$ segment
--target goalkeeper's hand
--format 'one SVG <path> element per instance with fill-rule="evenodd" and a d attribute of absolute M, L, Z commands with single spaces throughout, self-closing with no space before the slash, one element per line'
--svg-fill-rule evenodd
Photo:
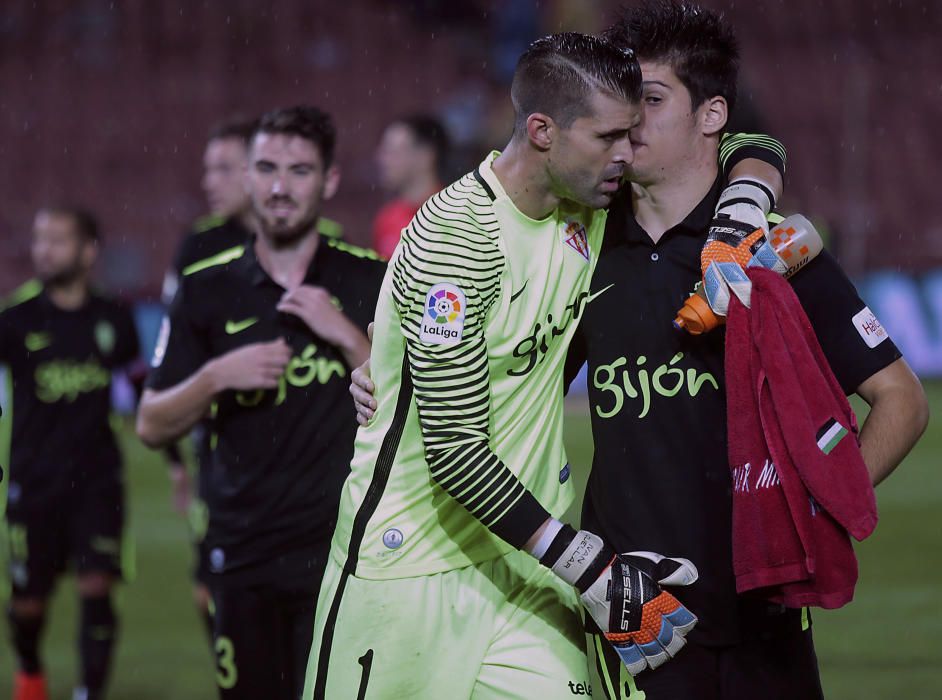
<path fill-rule="evenodd" d="M 630 673 L 636 675 L 647 668 L 656 668 L 675 656 L 685 643 L 685 636 L 696 624 L 697 618 L 672 595 L 661 589 L 660 585 L 688 585 L 696 581 L 698 575 L 695 566 L 688 560 L 667 558 L 651 552 L 616 553 L 597 536 L 587 531 L 580 531 L 561 525 L 540 561 L 579 591 L 583 604 L 608 641 L 612 644 Z"/>
<path fill-rule="evenodd" d="M 744 271 L 746 267 L 759 266 L 784 274 L 788 267 L 778 255 L 768 240 L 767 215 L 774 206 L 774 197 L 769 187 L 757 180 L 744 178 L 732 181 L 722 193 L 701 256 L 701 268 L 707 301 L 716 315 L 727 316 L 730 295 L 735 294 L 744 305 L 749 307 L 751 300 L 751 282 Z"/>

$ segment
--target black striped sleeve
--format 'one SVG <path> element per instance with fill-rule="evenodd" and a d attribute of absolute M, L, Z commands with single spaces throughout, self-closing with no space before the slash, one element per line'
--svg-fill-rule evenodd
<path fill-rule="evenodd" d="M 787 154 L 784 145 L 776 139 L 766 135 L 741 133 L 731 134 L 723 134 L 719 148 L 719 162 L 725 178 L 728 179 L 731 171 L 735 165 L 744 160 L 751 158 L 763 161 L 773 166 L 784 176 Z"/>
<path fill-rule="evenodd" d="M 393 296 L 400 315 L 426 457 L 433 479 L 486 527 L 512 545 L 520 548 L 550 515 L 489 447 L 490 381 L 484 325 L 486 314 L 499 295 L 499 281 L 505 262 L 498 245 L 498 224 L 487 192 L 470 174 L 428 201 L 403 233 L 401 252 L 393 261 Z M 436 325 L 429 315 L 428 304 L 433 287 L 444 284 L 456 288 L 465 299 L 460 340 L 447 344 L 423 334 L 423 323 Z"/>

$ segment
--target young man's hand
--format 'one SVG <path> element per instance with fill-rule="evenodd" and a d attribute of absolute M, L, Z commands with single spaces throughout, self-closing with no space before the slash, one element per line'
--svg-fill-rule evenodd
<path fill-rule="evenodd" d="M 249 344 L 231 351 L 211 361 L 209 370 L 218 391 L 227 390 L 236 390 L 240 391 L 277 388 L 279 379 L 291 358 L 291 349 L 282 338 L 273 341 Z"/>
<path fill-rule="evenodd" d="M 370 377 L 370 362 L 368 359 L 364 364 L 356 368 L 351 375 L 350 393 L 353 397 L 357 414 L 357 420 L 360 425 L 367 425 L 372 418 L 377 407 L 377 403 L 374 396 L 375 387 Z"/>
<path fill-rule="evenodd" d="M 284 294 L 276 307 L 279 311 L 297 316 L 317 335 L 340 350 L 349 366 L 357 366 L 369 357 L 369 342 L 362 332 L 343 312 L 337 300 L 325 288 L 307 285 L 303 285 Z"/>

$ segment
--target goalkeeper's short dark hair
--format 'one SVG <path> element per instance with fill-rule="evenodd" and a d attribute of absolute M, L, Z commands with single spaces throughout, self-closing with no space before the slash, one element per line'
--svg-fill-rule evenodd
<path fill-rule="evenodd" d="M 675 0 L 645 0 L 640 5 L 623 8 L 616 23 L 605 32 L 604 36 L 617 46 L 634 50 L 640 61 L 669 64 L 680 81 L 689 90 L 693 110 L 712 97 L 723 96 L 732 112 L 736 102 L 739 55 L 738 44 L 732 29 L 721 14 L 692 3 Z"/>
<path fill-rule="evenodd" d="M 640 102 L 642 84 L 640 67 L 631 49 L 620 49 L 604 38 L 569 32 L 551 35 L 534 41 L 519 60 L 514 73 L 511 95 L 515 111 L 515 134 L 522 133 L 529 115 L 536 113 L 547 114 L 563 128 L 568 128 L 577 118 L 591 114 L 591 94 L 597 91 L 634 103 Z"/>
<path fill-rule="evenodd" d="M 329 167 L 333 161 L 336 142 L 336 129 L 330 116 L 325 112 L 313 106 L 300 105 L 271 111 L 262 116 L 255 133 L 278 134 L 301 137 L 315 144 L 319 151 L 325 167 Z"/>

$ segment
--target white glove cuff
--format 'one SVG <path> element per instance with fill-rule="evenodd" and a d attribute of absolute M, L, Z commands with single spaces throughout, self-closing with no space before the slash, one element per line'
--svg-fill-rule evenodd
<path fill-rule="evenodd" d="M 764 215 L 768 215 L 776 203 L 770 184 L 755 178 L 733 180 L 723 191 L 720 196 L 716 211 L 717 214 L 728 213 L 728 208 L 738 204 L 746 204 L 760 208 Z"/>

